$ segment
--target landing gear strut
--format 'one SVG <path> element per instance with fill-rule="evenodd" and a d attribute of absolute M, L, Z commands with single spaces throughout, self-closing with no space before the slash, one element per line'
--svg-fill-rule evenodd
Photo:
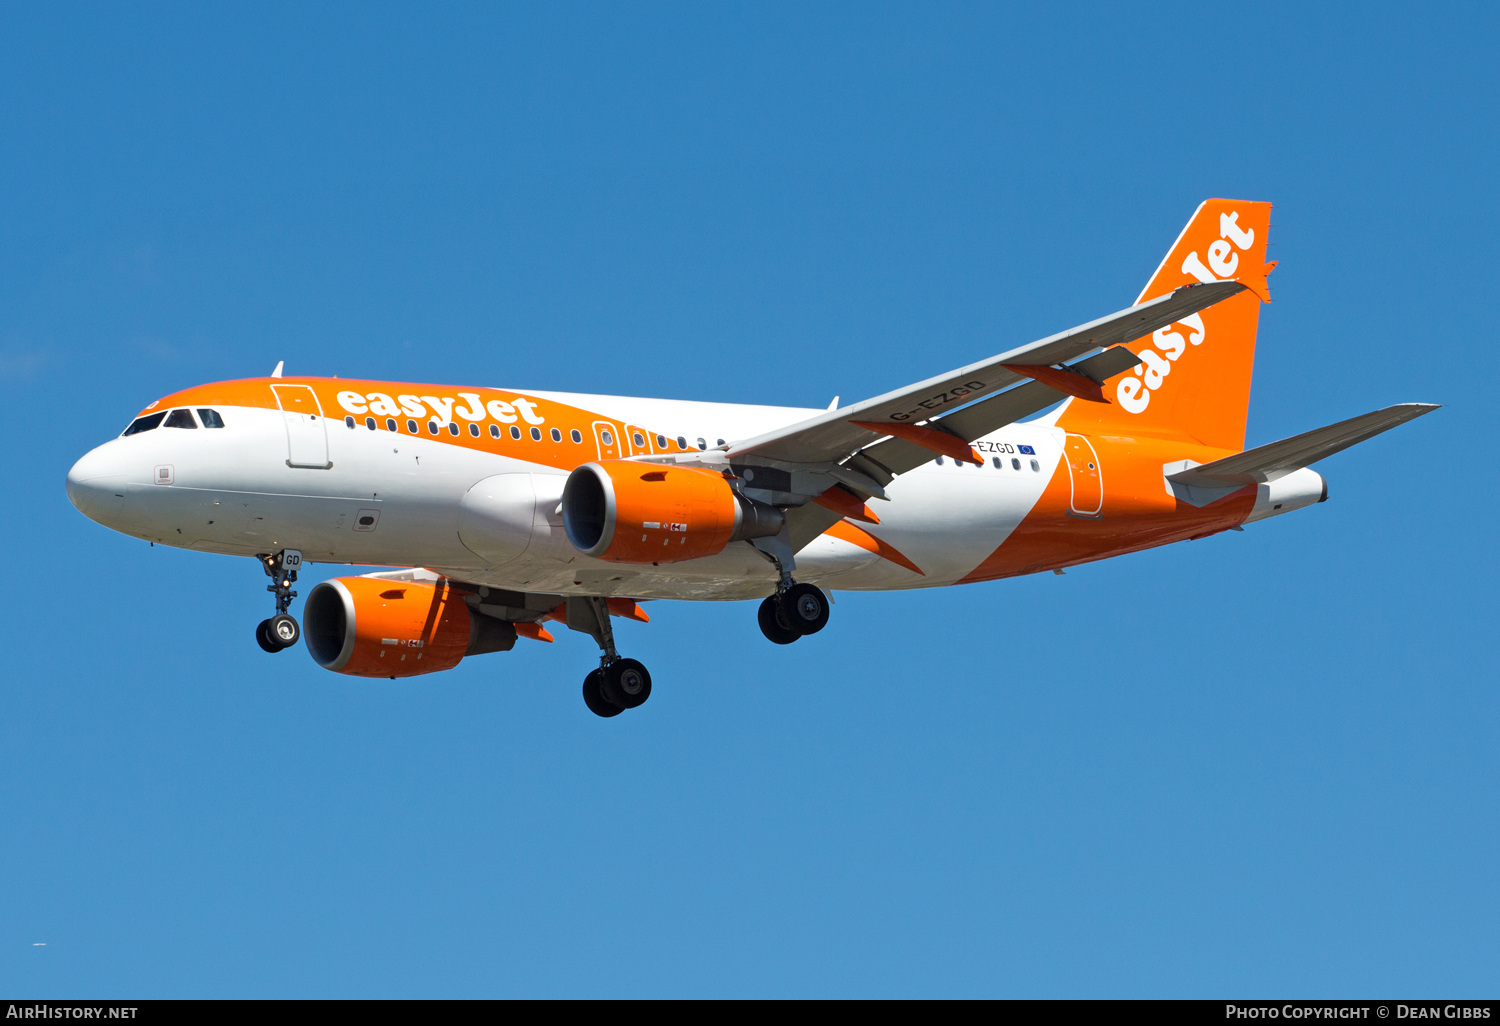
<path fill-rule="evenodd" d="M 830 612 L 827 596 L 819 589 L 811 584 L 795 584 L 764 600 L 758 610 L 758 622 L 764 635 L 774 643 L 782 645 L 790 644 L 805 635 L 817 633 L 827 624 Z"/>
<path fill-rule="evenodd" d="M 268 653 L 275 653 L 297 644 L 301 633 L 300 625 L 287 611 L 298 593 L 290 589 L 297 578 L 302 559 L 300 551 L 289 549 L 273 554 L 262 554 L 257 557 L 273 583 L 267 586 L 267 590 L 275 594 L 277 614 L 257 625 L 256 639 L 261 648 Z"/>
<path fill-rule="evenodd" d="M 601 597 L 569 598 L 567 605 L 568 627 L 593 635 L 601 648 L 600 667 L 587 675 L 583 685 L 583 698 L 589 709 L 600 717 L 612 717 L 625 710 L 639 707 L 650 697 L 652 686 L 650 674 L 642 663 L 634 659 L 620 657 L 615 647 L 607 600 Z"/>

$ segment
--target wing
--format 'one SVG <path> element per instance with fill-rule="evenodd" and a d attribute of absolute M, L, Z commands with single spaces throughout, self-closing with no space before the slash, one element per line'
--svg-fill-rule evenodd
<path fill-rule="evenodd" d="M 883 487 L 897 475 L 930 461 L 936 451 L 973 459 L 967 443 L 1075 394 L 1102 401 L 1099 386 L 1107 379 L 1141 361 L 1118 343 L 1132 341 L 1251 288 L 1238 280 L 1188 284 L 1166 295 L 993 357 L 850 406 L 714 450 L 632 458 L 734 468 L 742 495 L 786 510 L 785 560 L 840 519 L 843 514 L 811 500 L 840 485 L 861 499 L 885 496 Z M 1065 368 L 1058 366 L 1101 347 L 1104 351 Z M 765 550 L 770 543 L 760 539 L 751 543 Z"/>
<path fill-rule="evenodd" d="M 1080 386 L 1061 379 L 1063 372 L 1053 371 L 1057 378 L 1035 379 L 931 421 L 934 426 L 967 443 L 1043 410 L 1068 395 L 1078 396 L 1091 384 L 1096 391 L 1107 379 L 1140 363 L 1140 358 L 1123 346 L 1115 346 L 1068 367 L 1066 376 L 1079 378 Z M 849 462 L 855 468 L 877 476 L 902 474 L 932 460 L 933 452 L 928 448 L 899 437 L 891 437 L 856 452 Z"/>
<path fill-rule="evenodd" d="M 1007 352 L 897 390 L 728 446 L 731 463 L 804 464 L 839 463 L 882 436 L 883 432 L 854 423 L 910 425 L 940 417 L 1025 381 L 1031 376 L 1008 367 L 1050 368 L 1094 350 L 1137 339 L 1247 289 L 1238 280 L 1185 285 L 1169 294 Z M 1043 394 L 1031 385 L 1045 389 L 1046 401 L 1031 410 L 1031 400 L 1019 402 L 1022 417 L 1072 394 L 1035 381 L 1022 387 L 1039 397 Z M 1018 418 L 993 423 L 1003 408 L 994 407 L 975 423 L 991 425 L 963 439 L 969 441 Z M 957 429 L 959 423 L 945 420 L 945 430 Z"/>

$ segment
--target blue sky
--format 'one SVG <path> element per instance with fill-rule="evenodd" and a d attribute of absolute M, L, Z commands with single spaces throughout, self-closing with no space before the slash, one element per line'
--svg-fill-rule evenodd
<path fill-rule="evenodd" d="M 41 996 L 967 995 L 980 996 L 1493 996 L 1500 982 L 1495 511 L 1496 13 L 1486 5 L 1427 7 L 874 5 L 365 5 L 11 5 L 0 15 L 0 427 L 13 446 L 2 518 L 13 571 L 1 605 L 9 666 L 0 691 L 0 976 L 5 992 Z M 594 648 L 577 634 L 406 682 L 368 682 L 325 673 L 300 650 L 265 657 L 251 638 L 270 601 L 254 563 L 145 546 L 88 522 L 65 500 L 65 470 L 153 398 L 196 382 L 288 372 L 819 406 L 868 396 L 1110 312 L 1131 302 L 1197 203 L 1209 195 L 1272 201 L 1273 304 L 1263 312 L 1248 436 L 1255 445 L 1402 400 L 1447 408 L 1323 463 L 1331 501 L 1244 531 L 1050 575 L 925 593 L 840 595 L 828 630 L 787 649 L 763 641 L 750 604 L 652 604 L 652 624 L 619 629 L 657 682 L 648 707 L 608 722 L 587 714 L 577 693 Z"/>

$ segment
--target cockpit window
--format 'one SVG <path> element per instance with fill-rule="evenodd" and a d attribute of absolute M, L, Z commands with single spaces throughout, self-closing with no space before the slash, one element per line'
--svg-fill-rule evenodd
<path fill-rule="evenodd" d="M 224 428 L 224 423 L 219 413 L 212 409 L 198 409 L 197 411 L 199 418 L 205 428 Z"/>
<path fill-rule="evenodd" d="M 163 427 L 172 428 L 196 429 L 198 425 L 194 419 L 191 410 L 184 408 L 172 410 L 164 422 Z"/>
<path fill-rule="evenodd" d="M 164 411 L 140 417 L 132 422 L 122 435 L 126 436 L 152 430 L 158 427 L 167 413 Z"/>

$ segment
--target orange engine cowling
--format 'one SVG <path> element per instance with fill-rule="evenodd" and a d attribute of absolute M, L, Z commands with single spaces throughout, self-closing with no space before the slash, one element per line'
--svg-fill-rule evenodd
<path fill-rule="evenodd" d="M 669 466 L 626 460 L 610 460 L 580 465 L 570 474 L 562 498 L 563 523 L 570 543 L 585 555 L 616 562 L 639 564 L 677 562 L 717 554 L 733 541 L 779 534 L 785 518 L 779 509 L 752 502 L 736 494 L 722 474 L 702 468 Z"/>
<path fill-rule="evenodd" d="M 327 669 L 351 675 L 392 678 L 412 676 L 452 668 L 466 655 L 511 649 L 517 633 L 511 624 L 469 611 L 463 593 L 447 582 L 401 582 L 365 577 L 348 577 L 319 583 L 309 594 L 303 609 L 304 642 L 317 663 Z"/>

